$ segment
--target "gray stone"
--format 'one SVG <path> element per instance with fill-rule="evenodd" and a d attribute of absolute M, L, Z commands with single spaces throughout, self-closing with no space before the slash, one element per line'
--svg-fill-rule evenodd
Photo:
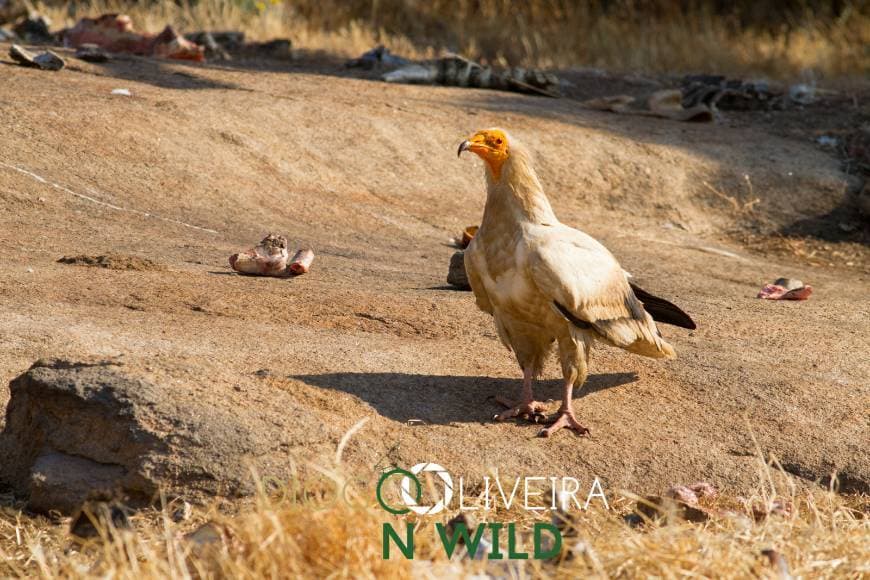
<path fill-rule="evenodd" d="M 36 511 L 46 512 L 56 510 L 65 513 L 72 513 L 82 505 L 95 490 L 111 490 L 124 482 L 126 473 L 123 466 L 102 464 L 88 459 L 57 452 L 48 452 L 38 457 L 31 468 L 29 485 L 30 495 L 30 508 Z"/>
<path fill-rule="evenodd" d="M 65 61 L 59 56 L 50 50 L 39 54 L 34 59 L 34 63 L 43 70 L 58 71 L 62 69 L 65 65 Z"/>
<path fill-rule="evenodd" d="M 0 435 L 0 479 L 18 494 L 29 497 L 30 508 L 44 512 L 55 510 L 69 514 L 91 494 L 112 488 L 126 496 L 134 506 L 153 502 L 162 490 L 167 497 L 181 497 L 198 502 L 212 496 L 239 497 L 255 492 L 253 471 L 262 477 L 289 478 L 296 446 L 310 447 L 337 436 L 282 391 L 269 390 L 268 385 L 252 385 L 248 391 L 263 404 L 251 405 L 227 384 L 202 385 L 196 369 L 181 368 L 157 382 L 136 375 L 138 371 L 107 361 L 87 363 L 42 359 L 10 383 L 10 397 L 4 431 Z"/>
<path fill-rule="evenodd" d="M 9 56 L 20 65 L 45 70 L 57 71 L 62 69 L 65 65 L 63 59 L 53 52 L 49 50 L 36 55 L 19 45 L 14 44 L 10 47 Z"/>
<path fill-rule="evenodd" d="M 463 290 L 469 290 L 471 289 L 465 268 L 464 261 L 464 251 L 456 251 L 451 257 L 447 279 L 448 284 Z"/>
<path fill-rule="evenodd" d="M 98 45 L 89 43 L 83 43 L 76 49 L 75 57 L 86 62 L 99 63 L 103 63 L 110 60 L 109 54 L 102 48 Z"/>
<path fill-rule="evenodd" d="M 50 30 L 52 23 L 47 17 L 37 14 L 32 14 L 26 18 L 20 21 L 15 25 L 13 29 L 17 36 L 27 43 L 34 44 L 43 44 L 53 42 L 53 36 Z"/>

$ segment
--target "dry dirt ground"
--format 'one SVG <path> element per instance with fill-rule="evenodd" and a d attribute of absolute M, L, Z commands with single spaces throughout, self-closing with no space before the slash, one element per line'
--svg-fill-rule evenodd
<path fill-rule="evenodd" d="M 697 125 L 587 111 L 571 99 L 555 100 L 479 90 L 397 86 L 351 77 L 328 61 L 279 63 L 265 67 L 190 65 L 131 59 L 96 65 L 74 61 L 57 73 L 0 65 L 0 306 L 0 410 L 8 401 L 7 383 L 41 357 L 119 357 L 130 367 L 196 385 L 202 398 L 218 385 L 234 387 L 236 405 L 269 406 L 261 393 L 279 389 L 292 395 L 299 420 L 282 457 L 302 463 L 333 452 L 342 434 L 364 416 L 371 418 L 348 445 L 344 459 L 361 475 L 385 466 L 434 461 L 470 478 L 495 468 L 505 475 L 600 477 L 607 488 L 655 492 L 674 483 L 704 479 L 736 492 L 757 485 L 753 439 L 801 480 L 824 480 L 836 471 L 843 489 L 867 492 L 870 487 L 870 311 L 866 246 L 851 244 L 849 264 L 830 259 L 812 263 L 787 253 L 762 253 L 736 243 L 740 217 L 708 185 L 743 202 L 758 196 L 755 211 L 763 223 L 781 228 L 839 211 L 846 189 L 855 185 L 836 157 L 815 145 L 810 137 L 769 130 L 778 121 Z M 647 289 L 679 303 L 697 320 L 699 330 L 662 329 L 680 355 L 672 362 L 646 360 L 608 347 L 593 351 L 590 382 L 574 396 L 578 416 L 593 429 L 590 439 L 564 432 L 549 440 L 536 439 L 536 425 L 489 421 L 498 408 L 491 397 L 519 391 L 518 368 L 469 293 L 452 290 L 445 283 L 452 237 L 480 219 L 484 200 L 482 165 L 476 158 L 456 159 L 456 143 L 478 128 L 504 126 L 534 150 L 543 183 L 561 220 L 600 238 Z M 226 257 L 259 241 L 268 232 L 284 233 L 296 246 L 309 245 L 318 254 L 311 273 L 294 279 L 245 278 L 230 272 Z M 780 276 L 798 277 L 816 288 L 811 300 L 799 304 L 755 300 L 759 287 Z M 59 263 L 61 256 L 121 254 L 111 268 Z M 558 398 L 558 368 L 553 361 L 538 388 L 544 397 Z M 111 95 L 115 88 L 128 88 L 133 96 Z"/>

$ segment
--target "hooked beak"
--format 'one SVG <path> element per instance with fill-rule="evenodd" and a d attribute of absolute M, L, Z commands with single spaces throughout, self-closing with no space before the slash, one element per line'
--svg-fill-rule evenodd
<path fill-rule="evenodd" d="M 479 155 L 491 149 L 485 144 L 485 139 L 481 134 L 476 134 L 470 138 L 465 140 L 460 144 L 456 155 L 461 158 L 461 153 L 465 151 L 470 151 Z"/>

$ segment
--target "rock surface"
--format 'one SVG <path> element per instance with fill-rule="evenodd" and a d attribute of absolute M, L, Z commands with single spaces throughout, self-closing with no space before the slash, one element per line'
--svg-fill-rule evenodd
<path fill-rule="evenodd" d="M 106 464 L 62 452 L 44 451 L 34 461 L 29 470 L 30 476 L 27 483 L 29 491 L 29 507 L 38 512 L 47 512 L 54 510 L 70 514 L 80 507 L 82 501 L 88 497 L 94 490 L 110 490 L 120 485 L 125 479 L 127 470 L 119 464 Z"/>
<path fill-rule="evenodd" d="M 148 503 L 162 489 L 167 495 L 198 499 L 213 495 L 235 497 L 249 494 L 255 489 L 252 470 L 261 476 L 283 477 L 290 462 L 290 426 L 284 423 L 291 414 L 271 413 L 268 409 L 246 410 L 233 406 L 230 395 L 216 392 L 208 400 L 198 395 L 196 386 L 178 376 L 152 380 L 111 361 L 81 362 L 42 359 L 10 383 L 11 395 L 5 429 L 0 436 L 0 456 L 7 458 L 0 466 L 0 479 L 20 494 L 29 497 L 31 510 L 71 513 L 92 493 L 116 488 L 138 503 Z M 279 395 L 270 399 L 289 411 L 294 404 Z M 305 425 L 305 416 L 293 413 L 295 426 Z"/>
<path fill-rule="evenodd" d="M 0 158 L 0 297 L 0 407 L 8 403 L 8 383 L 41 357 L 121 357 L 126 365 L 117 369 L 166 391 L 179 406 L 188 434 L 194 417 L 220 408 L 230 428 L 276 434 L 264 456 L 273 461 L 334 461 L 339 438 L 363 417 L 371 418 L 347 443 L 341 459 L 354 476 L 370 478 L 359 492 L 372 493 L 379 468 L 435 461 L 470 484 L 495 470 L 507 476 L 572 476 L 587 486 L 598 475 L 609 496 L 624 488 L 646 496 L 681 482 L 710 481 L 726 492 L 751 496 L 759 491 L 758 448 L 808 485 L 837 473 L 842 490 L 870 491 L 868 351 L 867 250 L 855 245 L 854 266 L 821 244 L 812 260 L 784 249 L 780 235 L 759 247 L 740 242 L 741 216 L 706 184 L 742 203 L 760 198 L 752 212 L 782 228 L 811 217 L 836 230 L 844 192 L 850 185 L 839 159 L 813 142 L 816 129 L 856 125 L 854 106 L 811 105 L 802 111 L 733 114 L 725 124 L 692 124 L 584 110 L 571 96 L 557 100 L 459 88 L 395 85 L 336 76 L 337 64 L 303 56 L 288 70 L 188 66 L 143 59 L 116 61 L 107 77 L 105 67 L 77 62 L 83 73 L 54 75 L 11 66 L 2 71 L 0 119 L 10 143 Z M 594 437 L 537 439 L 538 425 L 490 420 L 501 408 L 492 397 L 517 397 L 521 376 L 514 357 L 500 343 L 492 318 L 477 309 L 472 294 L 444 288 L 452 239 L 465 225 L 479 223 L 485 202 L 483 162 L 455 157 L 457 143 L 477 128 L 503 126 L 535 152 L 542 182 L 560 221 L 582 229 L 604 243 L 642 287 L 681 306 L 699 323 L 696 331 L 662 327 L 662 334 L 679 350 L 676 361 L 655 361 L 603 346 L 593 351 L 589 383 L 575 392 L 575 410 Z M 288 232 L 294 245 L 317 248 L 317 264 L 310 274 L 289 280 L 232 275 L 225 258 L 268 230 Z M 147 257 L 167 266 L 165 271 L 71 266 L 55 262 L 62 255 L 100 256 L 110 252 Z M 817 288 L 813 300 L 771 303 L 754 298 L 761 283 L 779 276 L 801 278 Z M 620 81 L 566 75 L 578 99 L 627 92 Z M 560 398 L 561 372 L 552 359 L 535 388 L 540 399 Z M 172 374 L 144 370 L 174 360 Z M 121 85 L 137 98 L 109 97 Z M 163 419 L 163 430 L 182 429 Z"/>

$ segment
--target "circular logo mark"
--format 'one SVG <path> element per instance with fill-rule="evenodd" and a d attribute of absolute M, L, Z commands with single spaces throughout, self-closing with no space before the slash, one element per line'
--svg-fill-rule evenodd
<path fill-rule="evenodd" d="M 415 500 L 410 493 L 410 488 L 411 482 L 409 477 L 404 477 L 401 484 L 402 488 L 402 500 L 408 506 L 411 511 L 421 515 L 433 515 L 443 511 L 450 502 L 453 495 L 453 482 L 451 476 L 444 467 L 434 463 L 421 463 L 414 466 L 410 470 L 412 474 L 416 475 L 422 472 L 430 472 L 435 474 L 444 482 L 444 491 L 440 500 L 431 506 L 418 506 L 419 497 Z M 419 480 L 415 477 L 418 490 L 420 486 Z"/>
<path fill-rule="evenodd" d="M 395 468 L 382 474 L 378 482 L 376 489 L 376 494 L 377 500 L 384 509 L 389 512 L 396 515 L 400 515 L 408 513 L 411 510 L 407 508 L 399 509 L 393 508 L 384 501 L 382 495 L 382 486 L 392 475 L 399 474 L 403 475 L 403 496 L 405 492 L 404 483 L 412 478 L 416 487 L 416 501 L 420 500 L 422 492 L 422 487 L 419 481 L 414 474 L 406 470 L 399 468 Z"/>
<path fill-rule="evenodd" d="M 385 472 L 379 479 L 376 491 L 377 500 L 386 511 L 400 516 L 411 511 L 420 515 L 433 515 L 443 511 L 453 498 L 453 484 L 452 477 L 446 469 L 436 463 L 421 463 L 412 467 L 410 471 L 398 468 Z M 431 506 L 419 506 L 422 493 L 422 486 L 417 476 L 420 472 L 430 472 L 438 476 L 444 484 L 444 491 L 440 500 Z M 406 508 L 397 508 L 390 506 L 382 499 L 382 487 L 384 482 L 392 476 L 397 474 L 402 475 L 401 488 L 401 496 Z M 411 484 L 412 480 L 415 487 L 415 494 L 411 496 Z"/>

